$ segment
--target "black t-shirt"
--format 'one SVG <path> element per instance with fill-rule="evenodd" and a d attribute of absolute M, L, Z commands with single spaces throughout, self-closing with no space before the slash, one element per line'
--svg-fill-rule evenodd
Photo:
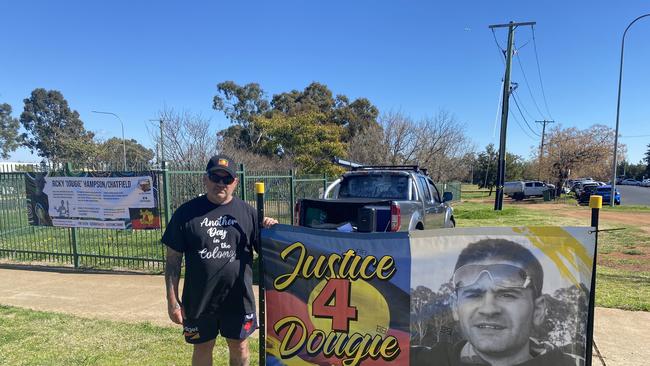
<path fill-rule="evenodd" d="M 206 313 L 217 314 L 227 313 L 238 314 L 249 314 L 255 312 L 255 303 L 252 288 L 252 271 L 253 249 L 258 250 L 258 222 L 256 209 L 235 196 L 226 205 L 218 205 L 211 202 L 204 195 L 193 199 L 180 206 L 174 213 L 162 238 L 163 243 L 176 251 L 184 253 L 186 269 L 182 300 L 186 317 L 194 319 Z"/>

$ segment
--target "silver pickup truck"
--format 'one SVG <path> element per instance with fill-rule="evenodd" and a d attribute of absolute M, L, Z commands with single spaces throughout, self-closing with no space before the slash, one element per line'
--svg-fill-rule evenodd
<path fill-rule="evenodd" d="M 416 166 L 363 166 L 353 168 L 331 184 L 324 193 L 323 199 L 304 199 L 297 202 L 295 209 L 294 224 L 313 228 L 368 232 L 390 232 L 455 227 L 453 208 L 447 203 L 452 200 L 452 192 L 441 193 L 426 172 Z"/>

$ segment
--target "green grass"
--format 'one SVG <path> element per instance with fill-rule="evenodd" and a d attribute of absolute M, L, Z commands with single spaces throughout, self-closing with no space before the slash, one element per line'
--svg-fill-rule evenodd
<path fill-rule="evenodd" d="M 598 246 L 598 257 L 596 305 L 621 309 L 650 311 L 650 258 L 645 254 L 650 246 L 650 235 L 638 227 L 627 225 L 625 230 L 606 232 L 599 233 Z M 507 206 L 501 211 L 494 211 L 492 204 L 472 202 L 465 202 L 454 206 L 454 213 L 458 227 L 519 226 L 589 226 L 589 221 L 559 216 L 550 212 L 527 209 L 525 205 Z M 602 225 L 601 229 L 616 228 L 623 227 L 619 224 Z M 584 209 L 576 207 L 577 210 Z"/>
<path fill-rule="evenodd" d="M 605 267 L 599 267 L 597 273 L 596 304 L 599 306 L 617 308 L 626 310 L 645 311 L 650 311 L 650 272 L 636 272 L 617 270 Z"/>
<path fill-rule="evenodd" d="M 82 318 L 63 314 L 35 311 L 0 305 L 0 365 L 7 365 L 145 365 L 189 365 L 191 358 L 192 346 L 186 344 L 182 336 L 180 327 L 167 327 L 155 326 L 148 323 L 134 324 Z M 223 338 L 218 337 L 214 355 L 214 365 L 228 365 L 227 347 Z M 251 338 L 250 344 L 251 354 L 251 365 L 257 364 L 258 356 L 258 345 L 257 338 Z"/>
<path fill-rule="evenodd" d="M 625 205 L 623 201 L 623 205 L 616 206 L 612 208 L 611 206 L 607 205 L 603 205 L 603 210 L 605 211 L 618 212 L 637 212 L 646 213 L 650 212 L 650 206 L 630 205 Z"/>

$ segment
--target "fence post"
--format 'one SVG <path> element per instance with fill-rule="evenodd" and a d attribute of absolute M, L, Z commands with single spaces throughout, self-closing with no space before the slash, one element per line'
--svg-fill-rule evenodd
<path fill-rule="evenodd" d="M 290 213 L 290 223 L 292 226 L 294 222 L 294 218 L 295 196 L 295 184 L 294 173 L 295 173 L 294 169 L 290 169 L 290 205 L 289 209 Z"/>
<path fill-rule="evenodd" d="M 325 199 L 325 193 L 327 189 L 327 173 L 323 173 L 323 196 L 321 198 Z"/>
<path fill-rule="evenodd" d="M 247 190 L 246 179 L 245 166 L 242 162 L 240 165 L 240 187 L 241 191 L 240 195 L 242 200 L 245 201 L 247 200 Z"/>
<path fill-rule="evenodd" d="M 73 256 L 73 262 L 74 268 L 79 268 L 79 259 L 77 243 L 77 228 L 71 227 L 69 231 L 70 233 L 70 240 L 71 248 Z M 67 162 L 64 167 L 64 174 L 71 177 L 73 168 L 71 163 Z"/>
<path fill-rule="evenodd" d="M 165 205 L 164 209 L 165 227 L 169 223 L 171 210 L 170 196 L 169 179 L 169 173 L 167 167 L 167 162 L 163 160 L 161 165 L 163 176 L 163 194 Z"/>

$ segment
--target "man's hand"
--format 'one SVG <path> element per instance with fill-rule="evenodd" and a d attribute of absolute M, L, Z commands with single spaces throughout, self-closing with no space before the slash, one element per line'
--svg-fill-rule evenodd
<path fill-rule="evenodd" d="M 264 217 L 262 224 L 263 227 L 265 228 L 269 228 L 276 224 L 278 224 L 278 222 L 276 219 L 269 217 Z"/>
<path fill-rule="evenodd" d="M 181 305 L 176 302 L 177 303 L 171 304 L 168 303 L 168 314 L 171 321 L 177 324 L 183 324 L 184 314 L 184 310 Z"/>

